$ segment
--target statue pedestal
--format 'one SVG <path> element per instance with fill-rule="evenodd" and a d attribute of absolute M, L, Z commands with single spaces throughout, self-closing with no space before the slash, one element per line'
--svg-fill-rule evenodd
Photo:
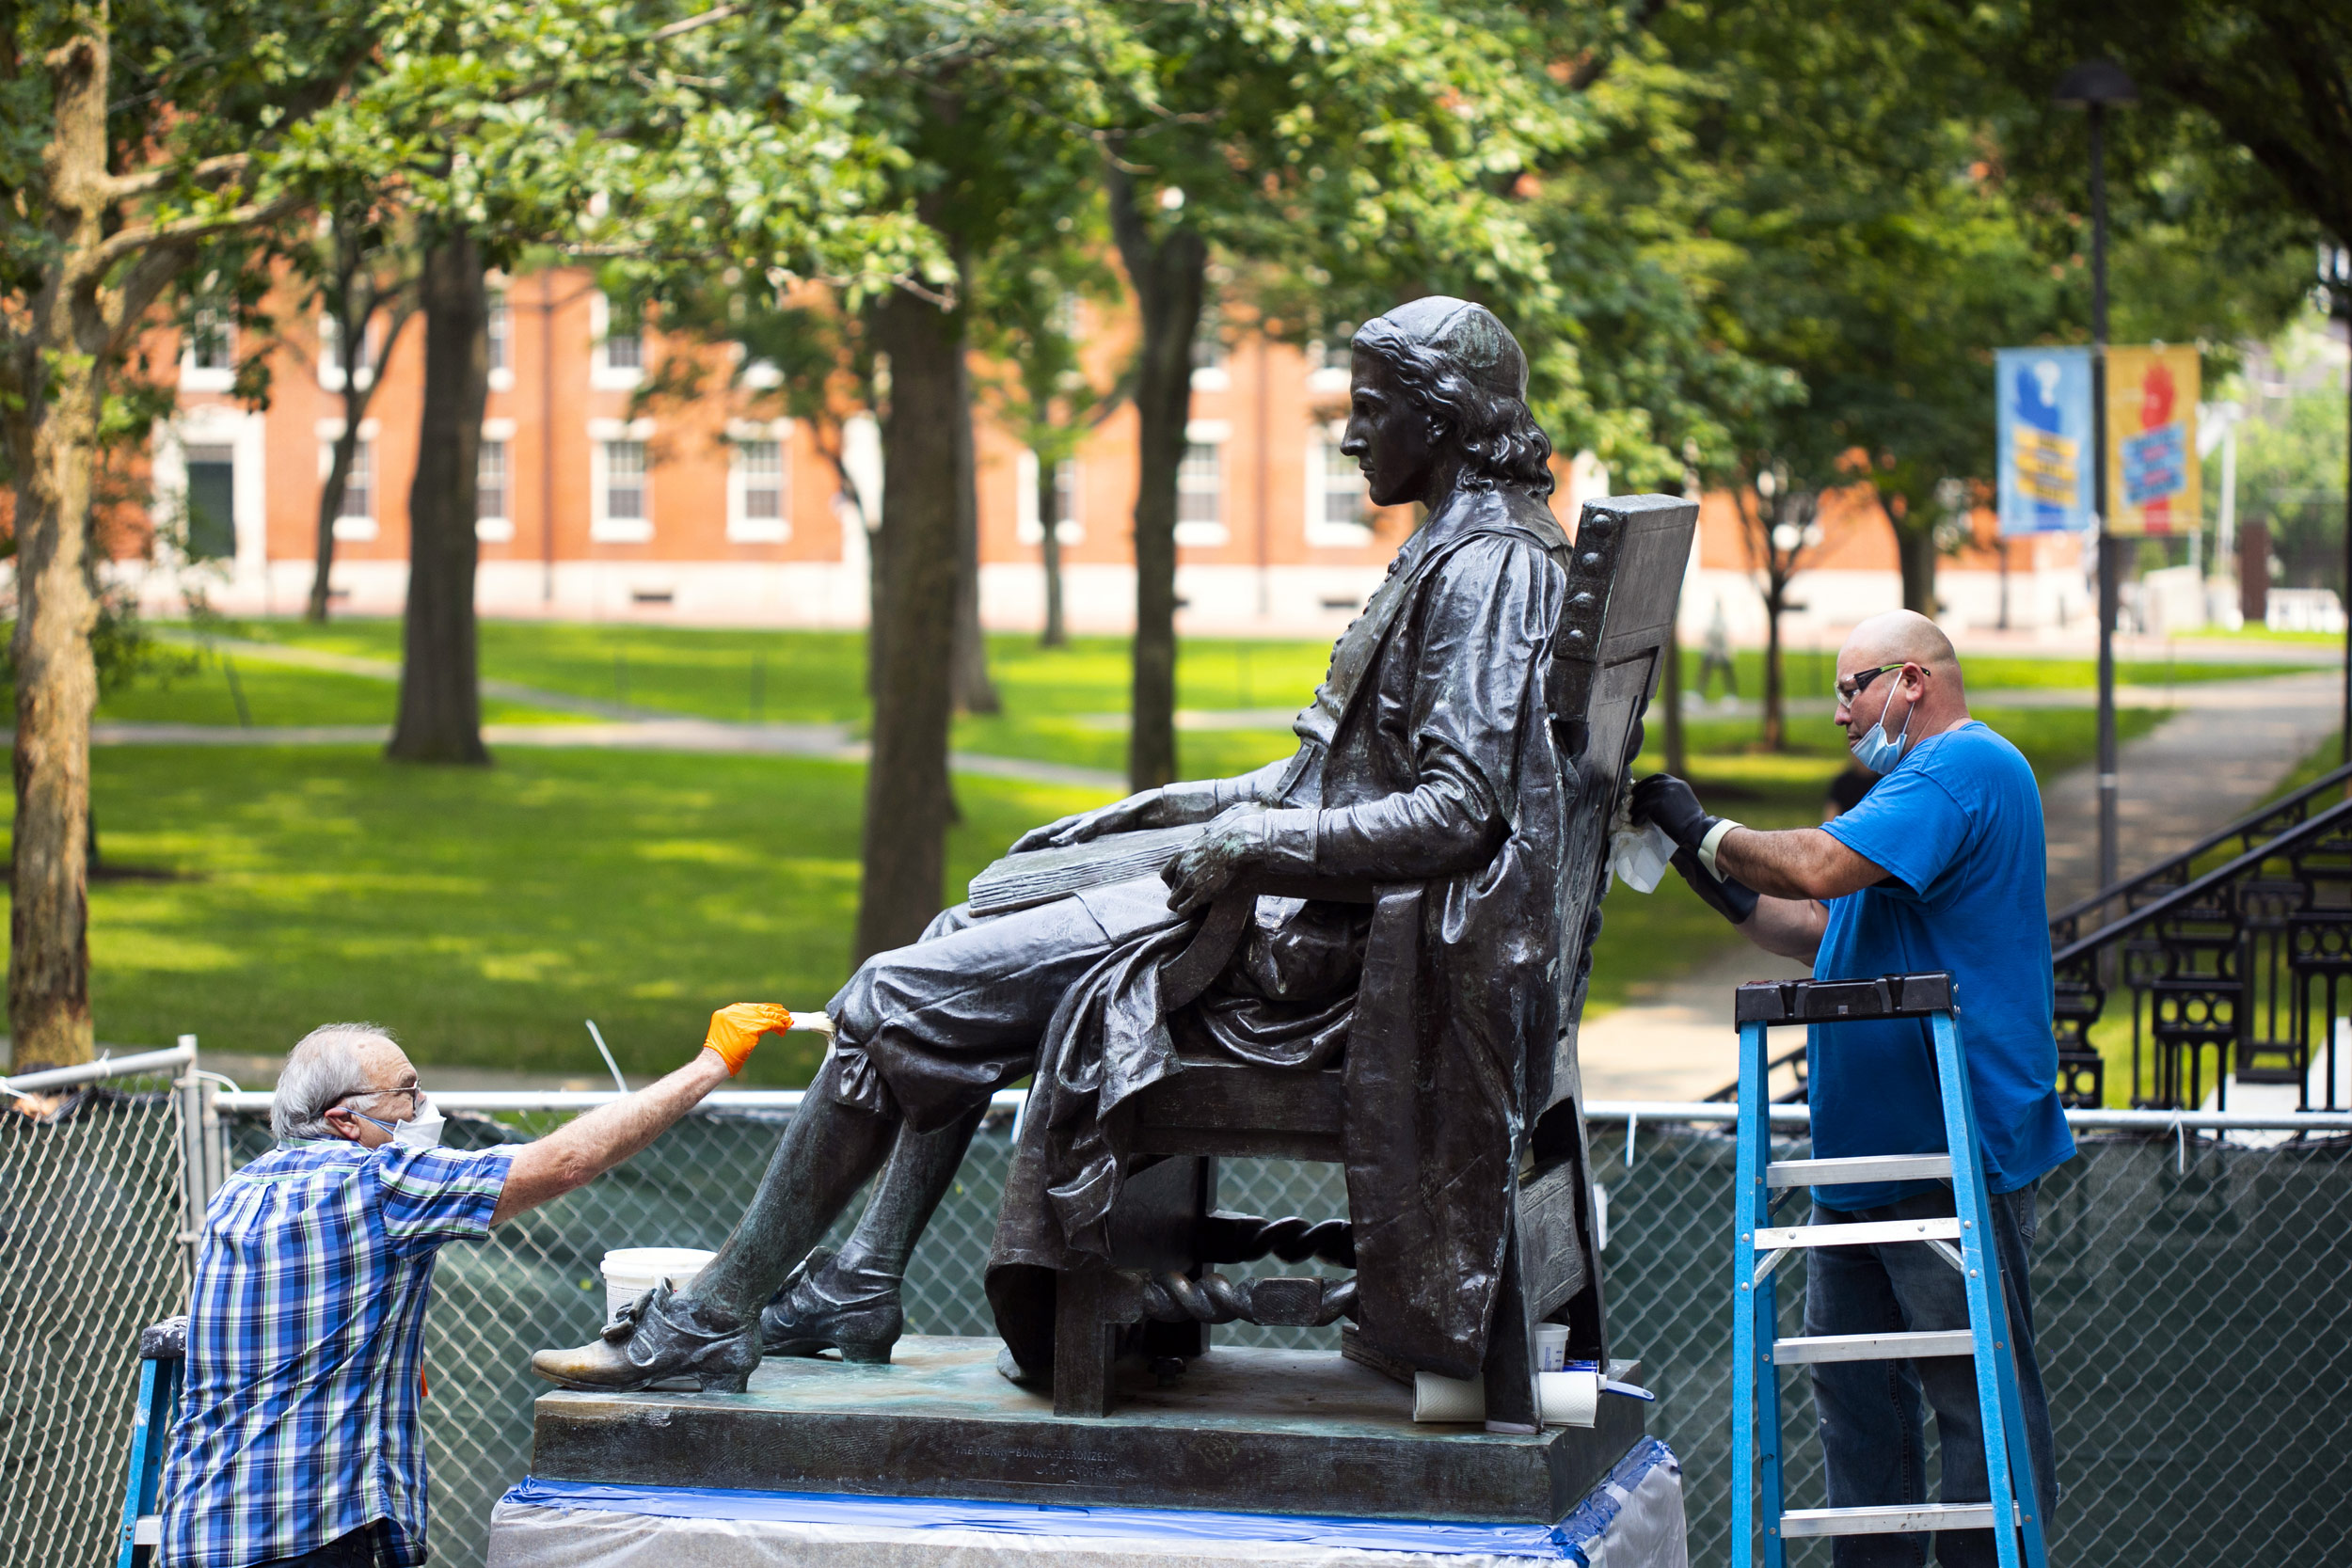
<path fill-rule="evenodd" d="M 1048 1397 L 1020 1389 L 997 1374 L 995 1338 L 908 1337 L 886 1367 L 783 1357 L 763 1362 L 745 1395 L 548 1393 L 536 1402 L 532 1476 L 542 1481 L 1028 1503 L 1550 1526 L 1577 1508 L 1645 1436 L 1645 1403 L 1606 1396 L 1595 1428 L 1551 1428 L 1532 1435 L 1488 1434 L 1476 1426 L 1414 1423 L 1411 1390 L 1335 1353 L 1216 1348 L 1165 1389 L 1139 1368 L 1107 1418 L 1056 1418 Z"/>

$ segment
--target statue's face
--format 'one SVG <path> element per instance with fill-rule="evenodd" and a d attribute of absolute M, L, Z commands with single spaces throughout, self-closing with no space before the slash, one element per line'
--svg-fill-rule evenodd
<path fill-rule="evenodd" d="M 1357 461 L 1367 481 L 1373 505 L 1383 507 L 1426 499 L 1436 461 L 1435 435 L 1428 416 L 1409 391 L 1400 386 L 1387 359 L 1357 349 L 1352 357 L 1351 409 L 1340 450 Z"/>

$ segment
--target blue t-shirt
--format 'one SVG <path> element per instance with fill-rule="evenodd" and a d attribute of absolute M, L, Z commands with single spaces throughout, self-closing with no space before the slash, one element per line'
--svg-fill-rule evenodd
<path fill-rule="evenodd" d="M 1851 810 L 1827 824 L 1824 831 L 1899 879 L 1828 901 L 1828 925 L 1813 968 L 1819 979 L 1861 979 L 1890 974 L 1949 971 L 1955 978 L 1958 1020 L 1982 1142 L 1987 1190 L 1995 1194 L 2019 1190 L 2074 1155 L 2056 1085 L 2052 964 L 2045 907 L 2045 850 L 2041 799 L 2029 766 L 2014 747 L 1980 722 L 1971 721 L 1919 742 Z M 1808 1053 L 1813 1154 L 1821 1158 L 1944 1151 L 1947 1147 L 1931 1038 L 1924 1020 L 1893 1020 L 1812 1027 Z M 1887 1182 L 1815 1188 L 1815 1201 L 1840 1212 L 1880 1206 L 1931 1188 L 1928 1182 Z"/>

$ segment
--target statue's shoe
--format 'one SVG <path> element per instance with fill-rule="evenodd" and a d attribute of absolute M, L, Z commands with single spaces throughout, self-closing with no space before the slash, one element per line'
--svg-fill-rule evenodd
<path fill-rule="evenodd" d="M 573 1351 L 543 1350 L 532 1355 L 533 1372 L 566 1388 L 589 1391 L 628 1392 L 666 1379 L 692 1376 L 702 1392 L 745 1392 L 748 1375 L 761 1359 L 755 1324 L 723 1323 L 691 1298 L 675 1296 L 666 1280 L 624 1306 L 597 1340 Z"/>
<path fill-rule="evenodd" d="M 845 1361 L 869 1364 L 887 1363 L 904 1324 L 898 1279 L 872 1268 L 844 1264 L 837 1254 L 820 1249 L 812 1253 L 763 1309 L 760 1320 L 761 1350 L 767 1355 L 813 1356 L 827 1349 L 838 1349 Z"/>

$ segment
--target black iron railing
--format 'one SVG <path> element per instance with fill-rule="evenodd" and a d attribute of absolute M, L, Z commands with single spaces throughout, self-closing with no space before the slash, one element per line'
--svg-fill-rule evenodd
<path fill-rule="evenodd" d="M 2320 797 L 2352 775 L 2345 768 L 2132 879 L 2069 909 L 2052 921 L 2060 1090 L 2070 1105 L 2100 1105 L 2106 1101 L 2105 1067 L 2093 1032 L 2115 1028 L 2122 1003 L 2132 1039 L 2130 1105 L 2155 1108 L 2199 1107 L 2209 1087 L 2225 1109 L 2229 1081 L 2296 1085 L 2302 1109 L 2337 1109 L 2334 1029 L 2340 1003 L 2352 998 L 2352 800 L 2323 805 Z M 2310 1068 L 2322 1050 L 2328 1059 L 2321 1105 L 2312 1104 Z M 2194 863 L 2235 841 L 2236 852 L 2199 874 Z M 2093 930 L 2074 934 L 2086 913 L 2120 910 Z"/>
<path fill-rule="evenodd" d="M 2129 1105 L 2163 1109 L 2200 1107 L 2209 1088 L 2225 1109 L 2229 1083 L 2296 1085 L 2301 1108 L 2339 1110 L 2334 1020 L 2352 1007 L 2352 767 L 2346 765 L 2248 815 L 2171 857 L 2061 910 L 2051 917 L 2060 1096 L 2071 1108 L 2105 1105 L 2106 1069 L 2099 1045 L 2128 1017 L 2132 1052 Z M 1774 1099 L 1801 1103 L 1805 1098 L 1804 1048 L 1799 1046 L 1772 1064 L 1793 1073 L 1794 1087 Z M 2326 1062 L 2317 1103 L 2313 1102 L 2311 1069 L 2316 1054 Z M 1708 1098 L 1736 1099 L 1736 1084 Z"/>

